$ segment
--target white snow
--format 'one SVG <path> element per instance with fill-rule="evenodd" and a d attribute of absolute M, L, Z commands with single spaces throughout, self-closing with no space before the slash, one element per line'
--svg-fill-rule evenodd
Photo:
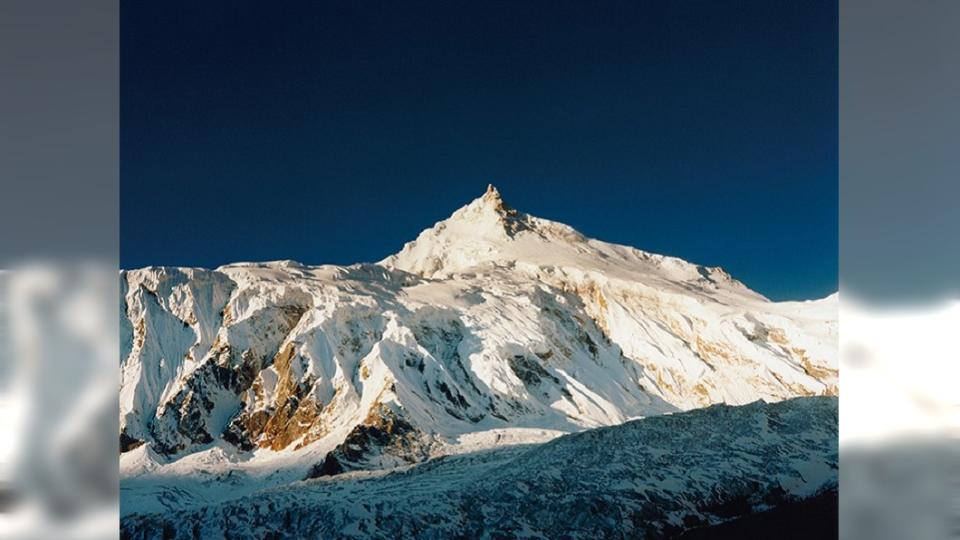
<path fill-rule="evenodd" d="M 565 433 L 719 403 L 744 404 L 761 399 L 771 402 L 802 395 L 837 393 L 837 296 L 809 302 L 770 302 L 721 270 L 586 238 L 568 226 L 513 211 L 493 188 L 377 265 L 307 266 L 291 261 L 233 264 L 213 270 L 153 267 L 122 272 L 120 421 L 125 434 L 146 444 L 121 455 L 121 475 L 140 484 L 186 482 L 185 497 L 210 496 L 216 491 L 196 488 L 232 474 L 238 494 L 248 485 L 278 485 L 301 477 L 382 404 L 434 440 L 433 454 L 451 454 L 497 446 L 541 442 Z M 255 432 L 253 451 L 241 451 L 223 439 L 223 431 L 239 414 L 275 414 L 287 401 L 281 401 L 281 387 L 304 387 L 291 410 L 315 400 L 320 412 L 299 427 L 298 436 L 283 448 L 271 449 L 271 441 Z M 125 484 L 124 505 L 139 512 L 151 497 Z M 284 367 L 276 363 L 287 347 L 293 352 Z"/>

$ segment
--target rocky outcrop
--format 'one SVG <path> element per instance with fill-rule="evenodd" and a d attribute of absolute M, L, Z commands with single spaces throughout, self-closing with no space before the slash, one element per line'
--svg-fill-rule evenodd
<path fill-rule="evenodd" d="M 311 468 L 306 478 L 315 478 L 335 475 L 354 470 L 390 468 L 399 465 L 417 463 L 428 459 L 435 444 L 428 435 L 405 420 L 402 416 L 386 406 L 381 405 L 372 410 L 364 422 L 352 429 L 341 444 L 327 454 L 322 462 Z"/>

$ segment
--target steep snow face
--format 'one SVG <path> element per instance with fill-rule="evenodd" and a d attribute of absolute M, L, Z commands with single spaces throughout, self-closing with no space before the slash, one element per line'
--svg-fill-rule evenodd
<path fill-rule="evenodd" d="M 658 538 L 675 537 L 684 530 L 716 523 L 837 489 L 837 398 L 799 398 L 775 404 L 756 403 L 740 407 L 715 406 L 685 413 L 645 419 L 560 437 L 549 443 L 501 449 L 439 459 L 387 474 L 354 474 L 259 491 L 216 504 L 200 500 L 178 500 L 174 490 L 153 500 L 167 501 L 162 509 L 126 515 L 120 528 L 128 538 L 269 538 L 273 537 L 336 538 Z"/>
<path fill-rule="evenodd" d="M 121 468 L 127 476 L 148 471 L 210 469 L 212 461 L 231 469 L 291 469 L 294 475 L 324 476 L 350 470 L 387 467 L 484 446 L 539 440 L 569 432 L 718 403 L 738 404 L 837 393 L 836 296 L 813 302 L 774 303 L 753 292 L 721 270 L 585 238 L 569 227 L 511 210 L 493 188 L 377 265 L 307 267 L 291 261 L 223 266 L 217 269 L 149 268 L 122 272 Z"/>

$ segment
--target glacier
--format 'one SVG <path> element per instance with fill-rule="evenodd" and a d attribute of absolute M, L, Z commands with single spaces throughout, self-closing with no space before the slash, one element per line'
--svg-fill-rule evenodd
<path fill-rule="evenodd" d="M 560 437 L 546 444 L 513 446 L 442 458 L 385 473 L 357 472 L 338 478 L 316 479 L 264 490 L 224 503 L 129 516 L 120 521 L 125 539 L 186 538 L 584 538 L 666 538 L 814 497 L 837 493 L 837 398 L 808 396 L 769 405 L 761 402 L 737 407 L 718 405 L 689 412 L 643 419 Z M 817 519 L 811 515 L 802 515 L 803 520 Z"/>

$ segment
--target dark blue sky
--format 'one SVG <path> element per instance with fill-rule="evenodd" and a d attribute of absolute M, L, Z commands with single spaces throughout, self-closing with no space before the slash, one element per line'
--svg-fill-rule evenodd
<path fill-rule="evenodd" d="M 570 224 L 589 236 L 725 268 L 753 288 L 774 299 L 817 298 L 837 289 L 837 2 L 761 1 L 565 2 L 123 2 L 121 20 L 121 267 L 129 268 L 155 264 L 211 267 L 234 261 L 294 259 L 307 263 L 347 263 L 379 260 L 482 192 L 490 181 L 499 187 L 508 203 L 525 212 Z"/>

